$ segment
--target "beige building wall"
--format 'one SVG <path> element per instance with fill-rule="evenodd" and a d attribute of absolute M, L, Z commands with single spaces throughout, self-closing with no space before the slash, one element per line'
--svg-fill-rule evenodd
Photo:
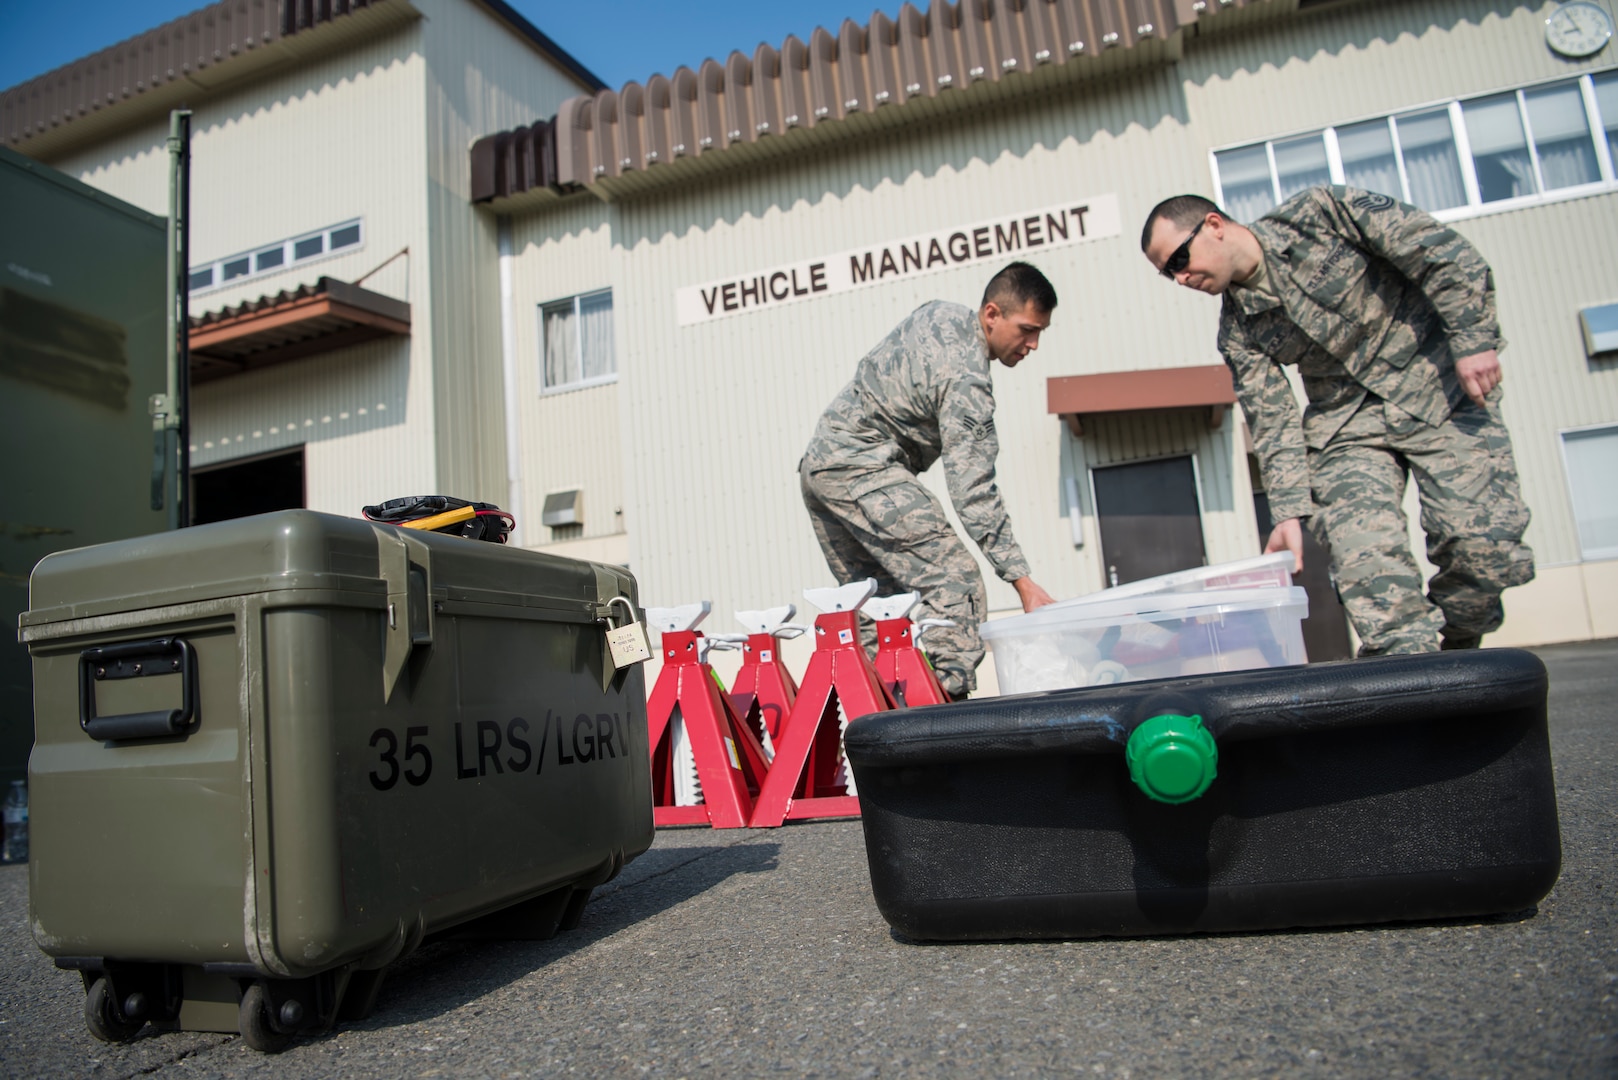
<path fill-rule="evenodd" d="M 1256 25 L 1241 32 L 1212 32 L 1189 45 L 1177 72 L 1184 81 L 1184 114 L 1208 148 L 1306 131 L 1439 101 L 1614 66 L 1613 46 L 1584 61 L 1566 60 L 1545 46 L 1544 20 L 1559 4 L 1554 0 L 1358 0 Z M 1612 14 L 1614 0 L 1596 0 Z"/>
<path fill-rule="evenodd" d="M 472 0 L 420 0 L 427 30 L 421 40 L 425 70 L 424 131 L 424 208 L 431 247 L 432 351 L 439 361 L 434 365 L 435 437 L 440 487 L 444 492 L 504 505 L 507 498 L 506 436 L 496 223 L 471 205 L 469 149 L 478 137 L 553 116 L 564 100 L 588 90 Z"/>
<path fill-rule="evenodd" d="M 521 217 L 511 221 L 514 303 L 513 324 L 520 422 L 520 543 L 565 555 L 623 564 L 630 561 L 628 536 L 631 514 L 625 495 L 626 458 L 620 418 L 622 382 L 545 390 L 542 375 L 544 349 L 540 305 L 605 288 L 613 288 L 619 379 L 625 378 L 624 329 L 629 316 L 615 270 L 621 256 L 613 247 L 615 208 L 588 195 L 568 199 L 546 215 Z M 546 495 L 571 490 L 582 491 L 583 528 L 563 531 L 545 528 L 540 517 Z"/>

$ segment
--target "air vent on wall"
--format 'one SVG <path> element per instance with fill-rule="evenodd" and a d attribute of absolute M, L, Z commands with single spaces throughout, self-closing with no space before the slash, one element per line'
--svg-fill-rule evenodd
<path fill-rule="evenodd" d="M 555 492 L 546 495 L 542 511 L 542 525 L 552 528 L 582 524 L 582 492 L 579 488 L 565 491 Z"/>

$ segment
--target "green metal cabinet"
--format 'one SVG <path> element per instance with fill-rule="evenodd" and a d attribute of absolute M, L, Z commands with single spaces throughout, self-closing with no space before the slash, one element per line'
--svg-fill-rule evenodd
<path fill-rule="evenodd" d="M 167 513 L 150 509 L 153 439 L 147 398 L 167 389 L 165 346 L 166 222 L 10 150 L 0 149 L 0 464 L 5 505 L 0 511 L 0 613 L 11 626 L 26 607 L 28 575 L 38 559 L 53 551 L 162 531 L 167 528 Z M 0 645 L 0 785 L 23 776 L 32 736 L 31 691 L 27 653 L 8 633 Z"/>

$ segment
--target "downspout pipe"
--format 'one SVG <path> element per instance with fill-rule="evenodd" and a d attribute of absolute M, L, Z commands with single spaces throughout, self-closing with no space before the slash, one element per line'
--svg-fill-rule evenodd
<path fill-rule="evenodd" d="M 189 444 L 188 440 L 189 370 L 188 326 L 189 302 L 189 148 L 191 111 L 171 110 L 167 147 L 169 154 L 169 208 L 167 234 L 166 335 L 166 393 L 151 395 L 148 408 L 153 420 L 154 446 L 151 504 L 152 510 L 168 509 L 167 526 L 172 529 L 189 525 Z"/>
<path fill-rule="evenodd" d="M 506 508 L 515 519 L 517 535 L 513 538 L 518 546 L 526 546 L 528 533 L 523 507 L 523 489 L 519 378 L 515 323 L 514 272 L 514 248 L 510 215 L 502 215 L 497 218 L 501 315 L 501 338 L 504 393 L 506 450 L 508 485 Z"/>
<path fill-rule="evenodd" d="M 177 236 L 178 258 L 177 272 L 173 277 L 177 294 L 175 307 L 178 326 L 176 363 L 173 368 L 179 403 L 175 423 L 177 458 L 176 472 L 178 516 L 181 528 L 192 524 L 193 510 L 189 481 L 190 471 L 189 409 L 191 388 L 189 354 L 189 221 L 192 112 L 179 110 L 179 187 Z"/>

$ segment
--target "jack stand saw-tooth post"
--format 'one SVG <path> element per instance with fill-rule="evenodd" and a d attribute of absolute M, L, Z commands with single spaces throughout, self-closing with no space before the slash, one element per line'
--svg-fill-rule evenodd
<path fill-rule="evenodd" d="M 648 737 L 652 766 L 654 821 L 655 825 L 710 824 L 716 828 L 747 827 L 754 811 L 754 797 L 765 781 L 770 764 L 757 736 L 737 713 L 729 695 L 724 692 L 706 658 L 709 644 L 697 627 L 712 609 L 710 601 L 673 608 L 648 608 L 647 619 L 660 633 L 663 667 L 648 700 Z M 693 757 L 702 803 L 679 806 L 676 788 L 688 786 L 676 783 L 676 729 L 681 727 Z"/>

